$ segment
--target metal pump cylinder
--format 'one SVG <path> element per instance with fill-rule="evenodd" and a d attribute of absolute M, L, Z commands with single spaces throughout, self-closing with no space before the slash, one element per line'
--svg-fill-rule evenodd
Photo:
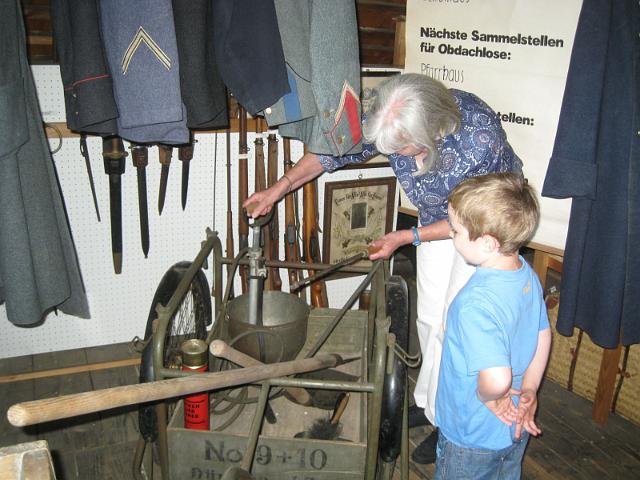
<path fill-rule="evenodd" d="M 273 363 L 279 361 L 293 360 L 302 348 L 306 340 L 308 319 L 310 310 L 308 305 L 297 296 L 279 291 L 264 291 L 263 295 L 262 316 L 262 326 L 253 325 L 249 323 L 250 300 L 248 295 L 241 295 L 229 302 L 227 309 L 229 336 L 232 341 L 237 337 L 242 337 L 233 343 L 233 347 L 240 351 L 257 359 L 261 357 L 260 353 L 259 336 L 263 335 L 265 352 L 263 352 L 264 363 Z"/>

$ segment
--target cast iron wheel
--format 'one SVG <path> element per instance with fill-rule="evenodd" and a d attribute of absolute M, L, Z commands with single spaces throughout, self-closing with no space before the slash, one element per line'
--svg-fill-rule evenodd
<path fill-rule="evenodd" d="M 180 345 L 187 339 L 198 339 L 205 340 L 207 335 L 207 326 L 211 324 L 212 318 L 211 300 L 209 286 L 204 272 L 200 268 L 193 279 L 188 290 L 174 316 L 170 319 L 164 341 L 163 356 L 163 367 L 168 368 L 181 369 Z M 140 373 L 140 383 L 147 382 L 155 380 L 152 357 L 153 348 L 152 331 L 153 321 L 157 318 L 156 305 L 160 304 L 166 305 L 176 290 L 186 271 L 191 266 L 191 262 L 183 261 L 175 264 L 164 274 L 157 288 L 150 306 L 145 332 L 145 339 L 147 343 L 142 353 Z M 158 435 L 158 425 L 154 403 L 143 404 L 139 406 L 139 421 L 140 433 L 146 442 L 156 442 Z M 168 402 L 168 420 L 173 412 L 176 402 Z"/>
<path fill-rule="evenodd" d="M 402 423 L 406 388 L 407 388 L 407 371 L 405 363 L 396 356 L 393 361 L 394 365 L 393 373 L 385 374 L 382 403 L 379 449 L 380 460 L 387 463 L 395 462 L 401 448 Z M 408 289 L 405 281 L 402 277 L 394 275 L 389 278 L 386 289 L 386 312 L 391 320 L 389 332 L 394 334 L 396 338 L 396 344 L 405 351 L 408 351 L 409 321 Z"/>

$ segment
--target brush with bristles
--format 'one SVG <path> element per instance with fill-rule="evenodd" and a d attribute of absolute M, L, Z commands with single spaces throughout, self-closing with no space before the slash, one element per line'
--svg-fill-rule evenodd
<path fill-rule="evenodd" d="M 303 438 L 327 440 L 332 440 L 338 438 L 342 430 L 342 426 L 339 421 L 343 414 L 349 401 L 350 395 L 348 392 L 343 392 L 337 397 L 336 406 L 330 418 L 322 418 L 316 419 L 311 427 L 306 431 L 297 433 L 294 438 Z"/>

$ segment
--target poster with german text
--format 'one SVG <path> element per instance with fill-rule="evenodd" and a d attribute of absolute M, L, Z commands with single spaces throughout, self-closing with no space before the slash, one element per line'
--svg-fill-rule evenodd
<path fill-rule="evenodd" d="M 539 195 L 552 151 L 577 22 L 582 2 L 578 0 L 407 0 L 406 47 L 405 72 L 421 73 L 442 81 L 449 87 L 471 92 L 477 95 L 496 111 L 501 120 L 509 142 L 524 164 L 524 173 Z M 559 200 L 540 197 L 542 218 L 540 225 L 533 240 L 537 243 L 557 248 L 564 248 L 571 200 Z M 404 196 L 402 207 L 410 206 L 408 199 Z"/>

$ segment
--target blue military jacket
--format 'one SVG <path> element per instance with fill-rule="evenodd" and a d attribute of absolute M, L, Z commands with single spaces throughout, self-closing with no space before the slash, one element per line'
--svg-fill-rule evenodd
<path fill-rule="evenodd" d="M 578 23 L 556 138 L 542 192 L 543 196 L 573 199 L 565 249 L 561 298 L 558 316 L 557 329 L 561 334 L 572 336 L 574 325 L 585 330 L 594 342 L 603 347 L 614 348 L 621 342 L 626 345 L 640 342 L 640 258 L 637 251 L 640 240 L 640 56 L 640 7 L 637 0 L 585 0 Z"/>

